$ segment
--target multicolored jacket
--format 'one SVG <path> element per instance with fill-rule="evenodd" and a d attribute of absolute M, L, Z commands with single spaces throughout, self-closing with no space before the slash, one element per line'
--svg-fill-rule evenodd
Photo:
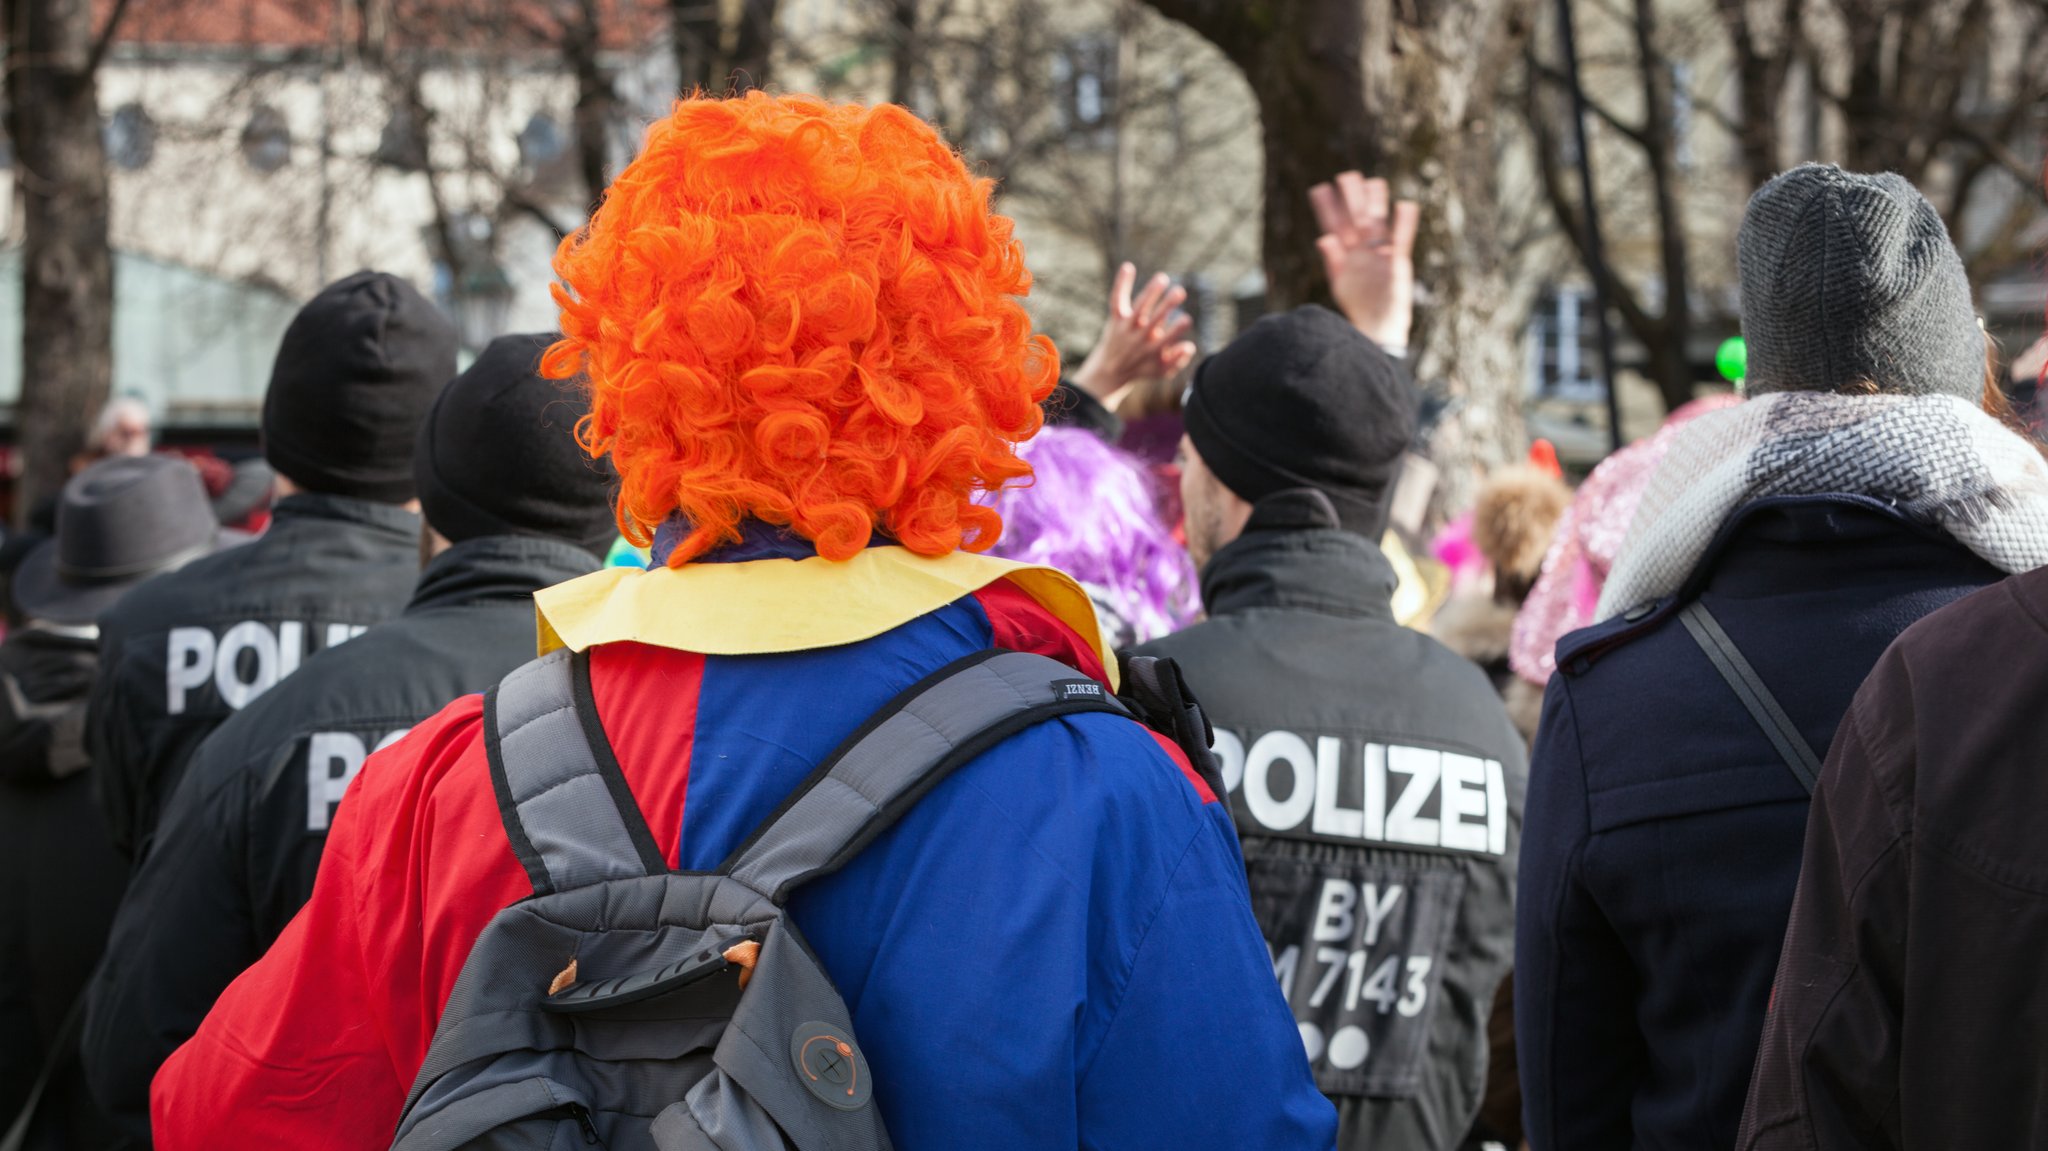
<path fill-rule="evenodd" d="M 1171 743 L 1119 717 L 1088 713 L 1029 728 L 953 774 L 845 869 L 798 892 L 791 911 L 843 994 L 869 1050 L 885 1121 L 902 1149 L 1333 1147 L 1336 1116 L 1317 1091 L 1253 919 L 1230 817 Z M 540 594 L 542 646 L 589 650 L 593 701 L 631 789 L 673 866 L 713 868 L 840 742 L 901 689 L 959 657 L 994 646 L 1051 655 L 1108 684 L 1114 680 L 1085 593 L 1059 573 L 961 554 L 929 560 L 886 545 L 834 564 L 765 536 L 677 570 L 605 570 Z M 157 1148 L 387 1147 L 447 996 L 482 926 L 531 888 L 505 837 L 484 762 L 480 696 L 461 699 L 367 762 L 336 813 L 311 902 L 156 1077 L 151 1102 Z"/>

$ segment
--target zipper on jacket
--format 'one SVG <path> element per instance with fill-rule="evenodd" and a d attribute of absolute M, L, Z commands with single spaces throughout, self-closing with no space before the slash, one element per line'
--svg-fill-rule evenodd
<path fill-rule="evenodd" d="M 596 1146 L 600 1144 L 600 1137 L 589 1109 L 578 1103 L 570 1102 L 538 1114 L 536 1118 L 574 1119 L 578 1124 L 587 1145 Z"/>

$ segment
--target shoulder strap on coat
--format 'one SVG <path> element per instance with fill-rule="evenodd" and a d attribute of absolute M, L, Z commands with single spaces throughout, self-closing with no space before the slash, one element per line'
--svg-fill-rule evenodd
<path fill-rule="evenodd" d="M 1103 684 L 1045 656 L 1000 650 L 977 653 L 940 670 L 902 693 L 841 745 L 726 862 L 720 870 L 781 903 L 797 886 L 840 869 L 955 769 L 1022 729 L 1060 716 L 1084 712 L 1130 713 Z"/>
<path fill-rule="evenodd" d="M 492 781 L 507 836 L 538 895 L 608 880 L 666 873 L 666 864 L 599 725 L 590 686 L 588 655 L 563 649 L 515 670 L 486 695 L 484 718 L 486 749 Z"/>
<path fill-rule="evenodd" d="M 1807 794 L 1813 793 L 1822 762 L 1731 638 L 1701 601 L 1695 600 L 1680 612 L 1681 622 L 1768 739 Z"/>

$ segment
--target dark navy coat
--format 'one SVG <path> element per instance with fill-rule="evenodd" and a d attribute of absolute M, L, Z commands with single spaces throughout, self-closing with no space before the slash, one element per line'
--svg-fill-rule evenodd
<path fill-rule="evenodd" d="M 1773 498 L 1743 507 L 1726 523 L 1684 590 L 1561 640 L 1532 762 L 1522 841 L 1515 970 L 1518 1053 L 1529 1144 L 1537 1151 L 1673 1148 L 1726 1150 L 1734 1144 L 1800 865 L 1809 797 L 1675 615 L 1694 597 L 1704 601 L 1817 752 L 1823 755 L 1858 686 L 1893 639 L 1912 622 L 2003 575 L 1948 537 L 1910 524 L 1879 501 L 1847 496 Z"/>

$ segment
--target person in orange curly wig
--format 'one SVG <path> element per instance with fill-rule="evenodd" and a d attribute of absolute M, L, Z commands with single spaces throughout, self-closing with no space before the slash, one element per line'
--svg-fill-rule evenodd
<path fill-rule="evenodd" d="M 1037 430 L 1057 365 L 1019 303 L 1030 282 L 1009 222 L 990 212 L 990 188 L 908 111 L 753 94 L 678 103 L 558 258 L 562 337 L 542 358 L 546 374 L 590 388 L 584 446 L 616 464 L 619 525 L 657 556 L 649 569 L 608 568 L 535 595 L 545 656 L 486 697 L 466 695 L 366 762 L 331 821 L 312 901 L 154 1080 L 151 1134 L 159 1151 L 254 1146 L 369 1151 L 448 1119 L 449 1110 L 406 1110 L 408 1088 L 448 1053 L 434 1035 L 466 1035 L 467 970 L 498 913 L 602 858 L 607 875 L 716 870 L 782 810 L 854 817 L 859 838 L 834 847 L 839 818 L 801 819 L 802 850 L 835 860 L 789 893 L 790 923 L 847 1008 L 873 1107 L 803 1109 L 740 1112 L 853 1146 L 881 1131 L 898 1151 L 1228 1147 L 1330 1151 L 1337 1131 L 1250 910 L 1244 866 L 1196 711 L 1157 665 L 1134 665 L 1133 682 L 1175 735 L 1151 733 L 1110 703 L 1119 672 L 1083 588 L 1061 572 L 986 555 L 1002 520 L 972 496 L 1029 476 L 1014 447 Z M 529 771 L 559 769 L 552 738 L 505 738 L 544 681 L 546 723 L 585 736 L 601 787 L 545 786 L 548 803 L 498 804 Z M 652 1146 L 650 1109 L 678 1118 L 687 1059 L 661 1071 L 662 1104 L 597 1092 L 582 1115 L 583 1138 L 609 1146 Z M 890 763 L 948 744 L 950 768 L 895 786 L 817 770 L 858 734 L 930 732 L 849 763 Z M 492 984 L 536 1004 L 566 975 L 552 954 L 529 971 L 482 964 Z"/>
<path fill-rule="evenodd" d="M 737 100 L 686 100 L 649 132 L 643 153 L 619 174 L 587 228 L 563 241 L 555 260 L 563 337 L 547 354 L 542 371 L 557 380 L 586 375 L 593 401 L 581 433 L 590 452 L 611 456 L 622 482 L 617 516 L 624 536 L 643 547 L 672 518 L 688 528 L 666 561 L 676 567 L 737 539 L 748 518 L 795 530 L 828 559 L 848 559 L 879 532 L 921 556 L 988 548 L 1000 534 L 1000 516 L 970 497 L 1029 474 L 1012 446 L 1036 433 L 1059 366 L 1050 340 L 1034 333 L 1021 301 L 1032 283 L 1010 221 L 990 210 L 991 181 L 975 178 L 932 129 L 898 106 L 864 107 L 753 92 Z"/>

